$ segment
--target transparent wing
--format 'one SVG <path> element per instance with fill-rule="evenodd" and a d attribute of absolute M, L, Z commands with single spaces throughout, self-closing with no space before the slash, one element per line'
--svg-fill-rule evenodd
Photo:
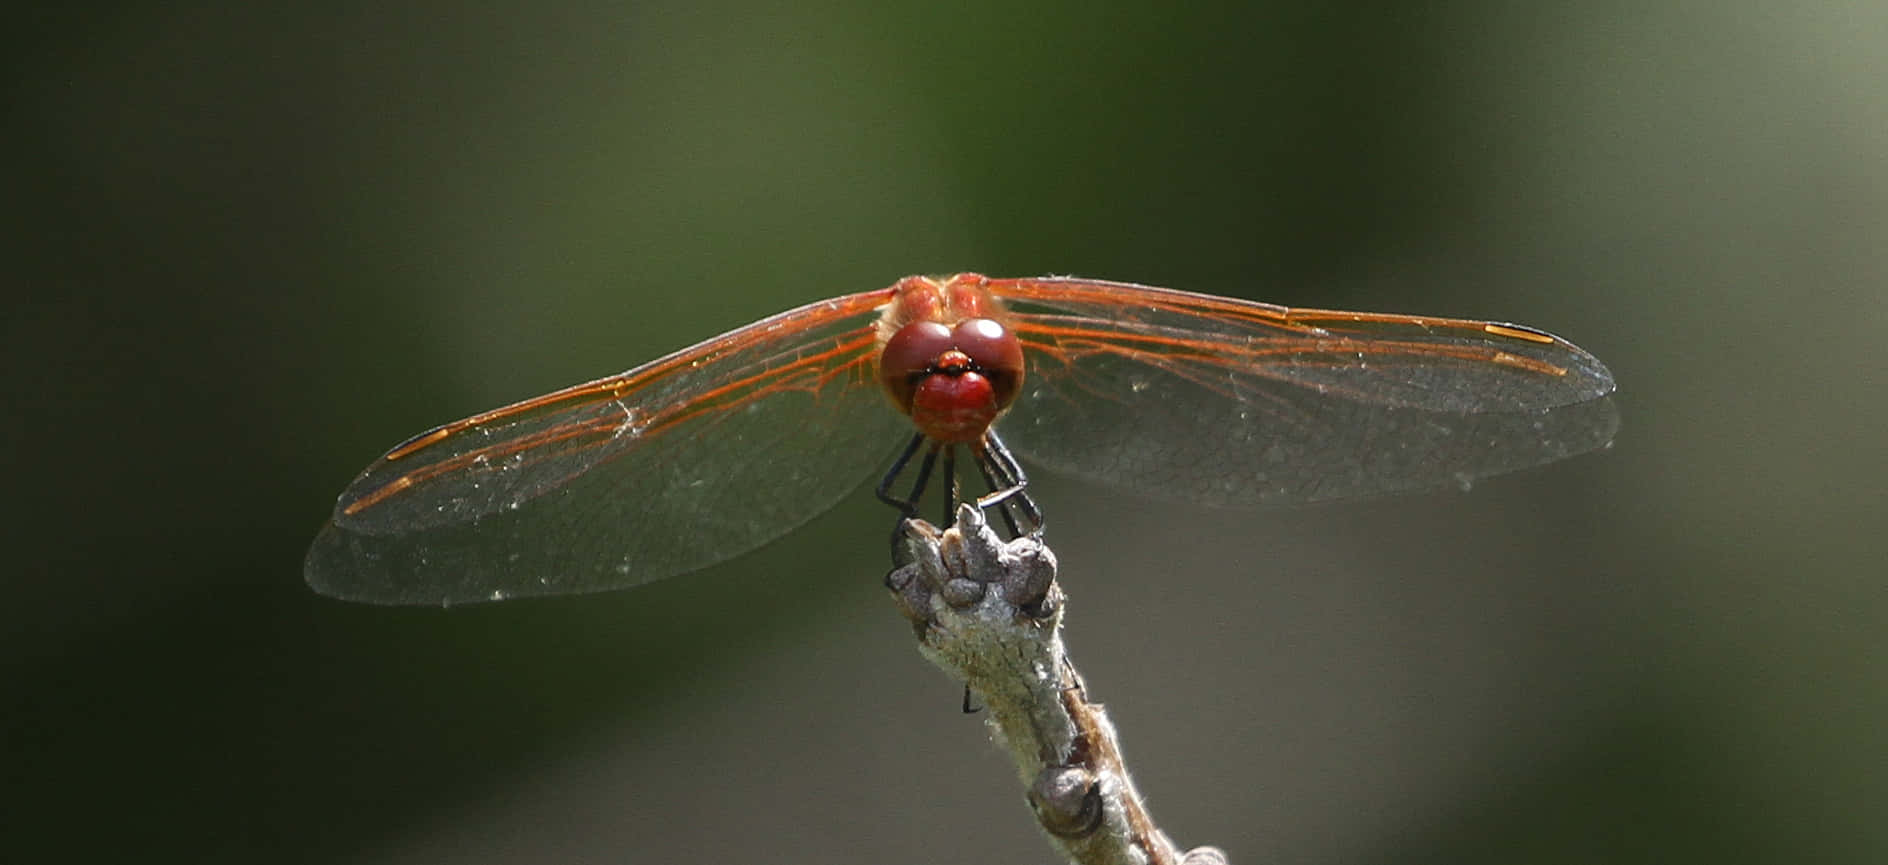
<path fill-rule="evenodd" d="M 990 289 L 1009 304 L 1030 365 L 1020 399 L 997 429 L 1026 458 L 1054 469 L 1170 498 L 1229 505 L 1313 502 L 1457 484 L 1586 452 L 1610 443 L 1618 424 L 1611 373 L 1595 357 L 1555 336 L 1513 325 L 1454 319 L 1299 309 L 1128 284 L 1053 278 L 991 281 Z"/>
<path fill-rule="evenodd" d="M 343 493 L 304 563 L 308 583 L 325 594 L 366 602 L 433 604 L 604 590 L 632 586 L 710 565 L 759 546 L 826 510 L 869 477 L 905 437 L 908 422 L 887 403 L 872 375 L 876 310 L 890 295 L 880 291 L 837 298 L 788 311 L 620 374 L 447 424 L 398 446 L 373 463 Z"/>

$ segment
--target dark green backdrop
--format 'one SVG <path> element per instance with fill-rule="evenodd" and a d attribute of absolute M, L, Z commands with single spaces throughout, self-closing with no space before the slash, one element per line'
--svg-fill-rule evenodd
<path fill-rule="evenodd" d="M 919 272 L 1075 273 L 1290 303 L 1515 320 L 1551 329 L 1595 351 L 1618 373 L 1624 426 L 1614 450 L 1460 492 L 1283 513 L 1195 511 L 1045 477 L 1038 487 L 1071 596 L 1071 644 L 1096 696 L 1110 704 L 1155 814 L 1182 843 L 1223 845 L 1239 863 L 1880 861 L 1886 856 L 1882 565 L 1888 124 L 1881 4 L 1121 4 L 1087 1 L 1018 9 L 1016 4 L 141 4 L 15 14 L 5 68 L 4 461 L 7 551 L 0 608 L 2 859 L 24 862 L 1046 862 L 1011 772 L 946 680 L 921 661 L 883 590 L 885 512 L 864 493 L 777 544 L 700 574 L 627 593 L 439 611 L 350 607 L 304 589 L 299 557 L 341 487 L 371 456 L 428 425 L 625 367 L 777 310 Z"/>

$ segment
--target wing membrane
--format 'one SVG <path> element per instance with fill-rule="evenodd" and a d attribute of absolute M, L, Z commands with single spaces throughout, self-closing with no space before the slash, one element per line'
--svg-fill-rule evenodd
<path fill-rule="evenodd" d="M 306 560 L 306 575 L 314 588 L 338 597 L 381 603 L 448 603 L 621 588 L 704 567 L 765 543 L 822 512 L 866 479 L 899 441 L 904 420 L 887 405 L 871 375 L 876 310 L 890 295 L 880 291 L 837 298 L 788 311 L 620 374 L 447 424 L 388 451 L 346 489 Z"/>
<path fill-rule="evenodd" d="M 1607 444 L 1617 427 L 1612 375 L 1596 358 L 1562 339 L 1523 327 L 1468 320 L 1290 308 L 1134 285 L 1069 279 L 994 280 L 990 288 L 1008 302 L 1031 363 L 1021 399 L 999 428 L 1017 451 L 1051 468 L 1172 498 L 1219 504 L 1286 504 L 1373 495 L 1457 483 L 1560 459 Z"/>

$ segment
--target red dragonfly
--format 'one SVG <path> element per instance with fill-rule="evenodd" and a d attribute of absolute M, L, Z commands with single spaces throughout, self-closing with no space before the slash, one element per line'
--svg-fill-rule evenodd
<path fill-rule="evenodd" d="M 305 560 L 307 581 L 325 595 L 380 604 L 439 604 L 618 589 L 701 568 L 760 546 L 827 510 L 904 448 L 878 492 L 910 517 L 940 452 L 954 502 L 956 448 L 970 448 L 1013 532 L 1038 530 L 1042 518 L 1021 491 L 1026 481 L 993 425 L 1035 464 L 1166 498 L 1221 506 L 1315 502 L 1459 484 L 1606 446 L 1617 427 L 1612 375 L 1594 356 L 1550 334 L 1517 325 L 1445 318 L 1299 309 L 1146 286 L 1070 278 L 998 279 L 960 273 L 946 278 L 909 277 L 888 288 L 824 300 L 774 315 L 625 372 L 447 423 L 389 450 L 349 484 Z M 892 483 L 922 449 L 919 477 L 907 498 L 892 493 Z"/>

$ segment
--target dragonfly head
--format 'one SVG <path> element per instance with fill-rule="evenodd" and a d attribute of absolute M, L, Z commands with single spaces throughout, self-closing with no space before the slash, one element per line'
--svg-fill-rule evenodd
<path fill-rule="evenodd" d="M 880 356 L 879 376 L 889 396 L 926 436 L 944 442 L 975 442 L 1016 398 L 1023 379 L 1023 357 L 1020 342 L 1004 324 L 989 318 L 964 318 L 951 326 L 934 320 L 915 321 L 904 325 L 887 340 Z"/>

